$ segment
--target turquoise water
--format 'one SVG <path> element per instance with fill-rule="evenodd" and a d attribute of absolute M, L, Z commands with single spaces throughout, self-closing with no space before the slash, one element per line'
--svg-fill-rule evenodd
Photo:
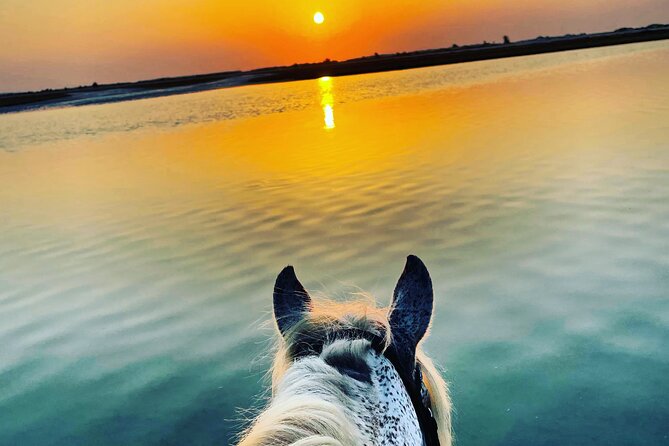
<path fill-rule="evenodd" d="M 0 115 L 0 445 L 108 445 L 229 444 L 267 395 L 272 285 L 281 267 L 291 262 L 308 289 L 343 298 L 361 288 L 387 303 L 407 253 L 419 254 L 432 273 L 437 308 L 426 350 L 443 368 L 455 405 L 454 431 L 460 445 L 669 445 L 669 295 L 669 44 L 660 42 L 397 72 L 238 88 L 128 102 Z"/>

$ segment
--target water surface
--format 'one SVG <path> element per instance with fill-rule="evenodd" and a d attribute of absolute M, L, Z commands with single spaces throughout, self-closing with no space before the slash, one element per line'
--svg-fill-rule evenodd
<path fill-rule="evenodd" d="M 360 288 L 387 302 L 408 253 L 421 255 L 433 275 L 437 309 L 426 349 L 444 368 L 454 396 L 456 438 L 461 445 L 651 445 L 669 443 L 669 352 L 669 44 L 660 42 L 368 75 L 253 86 L 129 102 L 0 115 L 0 390 L 0 444 L 43 445 L 103 445 L 228 444 L 244 422 L 244 410 L 262 403 L 271 327 L 266 329 L 275 275 L 291 262 L 308 288 L 341 297 Z"/>

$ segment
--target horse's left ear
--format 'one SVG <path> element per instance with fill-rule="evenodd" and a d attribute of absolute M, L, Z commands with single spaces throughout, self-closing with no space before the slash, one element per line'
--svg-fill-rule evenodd
<path fill-rule="evenodd" d="M 423 262 L 417 256 L 411 255 L 407 259 L 406 264 L 394 291 L 393 300 L 389 317 L 390 327 L 394 338 L 403 343 L 403 350 L 415 352 L 415 348 L 425 334 L 429 326 L 433 309 L 433 293 L 432 282 L 428 271 Z"/>
<path fill-rule="evenodd" d="M 273 301 L 274 315 L 280 332 L 283 335 L 292 327 L 304 317 L 305 313 L 309 312 L 311 308 L 311 298 L 298 279 L 292 266 L 287 266 L 281 271 L 276 280 L 273 295 Z"/>

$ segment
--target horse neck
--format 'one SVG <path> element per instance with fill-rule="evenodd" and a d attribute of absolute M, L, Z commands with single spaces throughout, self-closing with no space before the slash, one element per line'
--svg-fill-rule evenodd
<path fill-rule="evenodd" d="M 268 411 L 282 414 L 281 425 L 292 424 L 291 431 L 300 432 L 301 438 L 286 439 L 292 442 L 281 443 L 274 440 L 273 444 L 309 444 L 309 438 L 316 439 L 322 444 L 350 446 L 359 445 L 387 445 L 400 444 L 408 446 L 422 446 L 422 436 L 417 418 L 409 397 L 399 376 L 390 362 L 384 357 L 370 351 L 356 362 L 346 355 L 337 355 L 336 348 L 325 351 L 318 357 L 310 357 L 297 361 L 289 368 L 279 384 Z"/>

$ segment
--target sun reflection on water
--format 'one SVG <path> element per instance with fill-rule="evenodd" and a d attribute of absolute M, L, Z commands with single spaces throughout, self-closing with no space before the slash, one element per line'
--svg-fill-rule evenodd
<path fill-rule="evenodd" d="M 334 102 L 332 77 L 326 76 L 318 79 L 321 96 L 321 105 L 323 109 L 324 117 L 325 129 L 331 129 L 335 128 L 334 112 L 333 107 Z"/>

